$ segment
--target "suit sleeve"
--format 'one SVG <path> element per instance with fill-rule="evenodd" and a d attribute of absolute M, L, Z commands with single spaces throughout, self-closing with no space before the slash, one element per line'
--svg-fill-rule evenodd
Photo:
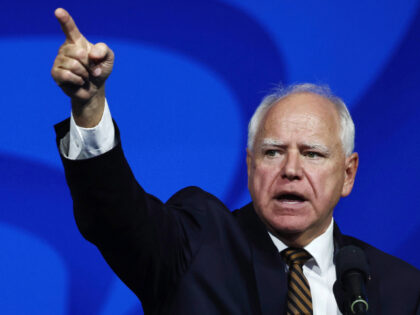
<path fill-rule="evenodd" d="M 142 301 L 144 310 L 153 309 L 155 305 L 167 298 L 168 294 L 188 267 L 194 254 L 199 245 L 200 236 L 204 230 L 205 213 L 183 204 L 183 194 L 187 200 L 189 195 L 195 195 L 195 190 L 182 193 L 165 204 L 155 197 L 145 192 L 135 179 L 122 151 L 120 140 L 118 145 L 104 154 L 90 159 L 82 160 L 70 160 L 62 156 L 66 179 L 72 196 L 75 219 L 81 234 L 89 241 L 97 246 L 110 266 L 126 284 Z M 56 125 L 57 141 L 68 131 L 69 120 Z M 115 128 L 117 136 L 119 128 Z"/>

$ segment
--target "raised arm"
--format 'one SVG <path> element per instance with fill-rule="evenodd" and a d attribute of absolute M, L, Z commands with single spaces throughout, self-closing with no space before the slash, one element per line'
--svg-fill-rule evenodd
<path fill-rule="evenodd" d="M 196 251 L 200 246 L 201 234 L 207 222 L 205 207 L 215 199 L 197 188 L 189 188 L 178 194 L 165 204 L 155 197 L 146 193 L 135 179 L 122 151 L 121 141 L 117 141 L 117 145 L 105 154 L 101 154 L 92 158 L 77 161 L 62 157 L 67 182 L 73 199 L 75 220 L 80 231 L 85 238 L 97 246 L 106 260 L 115 272 L 142 301 L 145 313 L 156 313 L 163 307 L 162 303 L 174 290 L 181 276 L 188 268 Z M 71 16 L 64 9 L 57 9 L 55 13 L 66 36 L 66 40 L 60 48 L 52 69 L 52 76 L 65 93 L 71 98 L 73 115 L 77 125 L 84 127 L 95 127 L 101 119 L 105 100 L 104 84 L 112 69 L 114 58 L 113 52 L 103 43 L 93 45 L 80 33 Z M 68 133 L 68 119 L 56 126 L 58 139 L 63 139 Z M 116 138 L 120 137 L 116 129 Z"/>
<path fill-rule="evenodd" d="M 114 53 L 106 44 L 102 43 L 93 44 L 86 39 L 80 32 L 73 19 L 67 11 L 59 7 L 55 12 L 56 19 L 57 18 L 66 37 L 65 41 L 59 50 L 51 71 L 52 76 L 58 85 L 71 99 L 73 116 L 78 126 L 89 128 L 97 125 L 102 117 L 105 100 L 105 82 L 112 70 L 114 61 Z"/>

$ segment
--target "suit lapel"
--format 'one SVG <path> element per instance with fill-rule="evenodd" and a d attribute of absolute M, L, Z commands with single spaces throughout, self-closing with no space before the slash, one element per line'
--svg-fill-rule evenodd
<path fill-rule="evenodd" d="M 272 242 L 264 225 L 254 211 L 252 204 L 249 204 L 240 210 L 237 219 L 247 237 L 251 247 L 254 272 L 261 312 L 264 315 L 276 315 L 283 314 L 285 310 L 285 302 L 287 291 L 287 277 L 285 271 L 285 266 L 275 246 Z"/>

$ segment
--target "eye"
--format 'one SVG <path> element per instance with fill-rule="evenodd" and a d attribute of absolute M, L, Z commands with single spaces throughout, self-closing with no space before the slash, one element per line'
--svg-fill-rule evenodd
<path fill-rule="evenodd" d="M 312 159 L 323 157 L 323 155 L 321 153 L 313 151 L 308 151 L 304 153 L 304 157 L 305 156 Z"/>
<path fill-rule="evenodd" d="M 265 150 L 264 155 L 270 157 L 276 157 L 279 153 L 279 151 L 277 150 L 271 149 L 267 149 L 269 150 Z"/>

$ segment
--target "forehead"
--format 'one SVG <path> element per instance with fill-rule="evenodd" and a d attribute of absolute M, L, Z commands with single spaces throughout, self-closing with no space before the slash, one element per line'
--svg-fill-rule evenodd
<path fill-rule="evenodd" d="M 309 137 L 303 140 L 308 140 L 312 137 L 319 139 L 334 141 L 338 139 L 340 127 L 339 122 L 339 116 L 335 105 L 325 97 L 311 93 L 296 93 L 288 96 L 280 100 L 268 110 L 260 126 L 259 134 L 258 138 L 267 137 L 274 137 L 279 136 L 283 137 L 298 136 Z"/>

